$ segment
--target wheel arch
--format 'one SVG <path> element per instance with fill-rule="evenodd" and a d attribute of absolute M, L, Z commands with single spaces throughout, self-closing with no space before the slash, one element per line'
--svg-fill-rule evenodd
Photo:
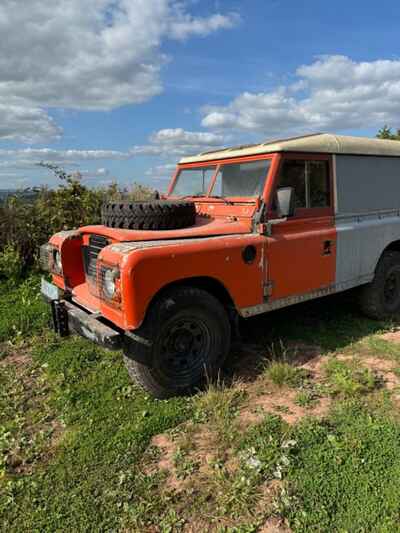
<path fill-rule="evenodd" d="M 382 252 L 381 256 L 387 251 L 395 251 L 400 252 L 400 239 L 398 240 L 392 241 Z"/>
<path fill-rule="evenodd" d="M 222 282 L 216 278 L 205 276 L 201 276 L 197 277 L 193 277 L 180 279 L 167 284 L 158 290 L 158 291 L 152 298 L 147 307 L 146 315 L 152 305 L 165 294 L 170 290 L 174 288 L 186 286 L 194 287 L 206 291 L 215 297 L 223 306 L 227 311 L 231 311 L 236 308 L 234 301 L 228 290 Z"/>

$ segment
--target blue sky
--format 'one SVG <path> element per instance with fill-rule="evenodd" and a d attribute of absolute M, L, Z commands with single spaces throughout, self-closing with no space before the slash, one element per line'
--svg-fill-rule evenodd
<path fill-rule="evenodd" d="M 4 0 L 0 8 L 0 31 L 3 36 L 0 63 L 0 188 L 23 187 L 46 183 L 52 186 L 56 183 L 51 175 L 37 167 L 37 161 L 52 161 L 71 171 L 80 171 L 85 182 L 91 185 L 103 185 L 115 179 L 123 185 L 139 182 L 164 190 L 176 162 L 181 156 L 220 146 L 314 131 L 329 131 L 372 136 L 383 123 L 400 128 L 400 69 L 399 44 L 400 4 L 393 1 L 369 2 L 337 0 L 334 4 L 319 0 L 267 1 L 86 0 L 84 13 L 79 0 L 31 0 L 21 11 L 13 8 L 13 0 Z"/>

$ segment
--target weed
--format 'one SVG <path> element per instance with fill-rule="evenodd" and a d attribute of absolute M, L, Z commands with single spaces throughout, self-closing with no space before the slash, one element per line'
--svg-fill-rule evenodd
<path fill-rule="evenodd" d="M 348 362 L 342 361 L 332 358 L 325 364 L 325 370 L 329 384 L 329 390 L 332 395 L 342 395 L 346 397 L 350 397 L 370 392 L 382 385 L 382 379 L 376 373 L 366 368 L 362 367 L 354 360 Z"/>
<path fill-rule="evenodd" d="M 176 470 L 176 475 L 178 479 L 185 479 L 190 476 L 196 471 L 198 470 L 200 463 L 194 460 L 188 456 L 182 448 L 178 447 L 175 452 L 173 456 L 174 465 Z"/>
<path fill-rule="evenodd" d="M 272 361 L 268 366 L 265 371 L 266 376 L 276 385 L 280 387 L 284 386 L 284 385 L 295 388 L 301 386 L 309 376 L 309 374 L 305 369 L 297 368 L 286 362 L 276 361 Z"/>
<path fill-rule="evenodd" d="M 314 390 L 310 389 L 310 390 L 306 389 L 301 391 L 297 394 L 295 399 L 295 403 L 301 407 L 306 408 L 312 408 L 319 400 L 319 396 Z"/>

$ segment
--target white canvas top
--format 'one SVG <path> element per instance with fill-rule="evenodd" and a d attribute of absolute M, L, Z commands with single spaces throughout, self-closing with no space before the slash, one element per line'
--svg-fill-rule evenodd
<path fill-rule="evenodd" d="M 315 134 L 292 138 L 268 141 L 263 143 L 243 146 L 239 146 L 211 151 L 202 153 L 198 155 L 184 158 L 180 161 L 180 164 L 201 162 L 252 155 L 280 152 L 302 152 L 321 153 L 344 154 L 366 155 L 385 156 L 395 156 L 400 157 L 400 141 L 385 140 L 361 137 L 335 135 L 331 134 L 318 133 Z"/>

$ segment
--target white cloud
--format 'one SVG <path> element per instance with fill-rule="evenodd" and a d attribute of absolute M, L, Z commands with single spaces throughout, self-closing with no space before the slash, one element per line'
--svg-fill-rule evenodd
<path fill-rule="evenodd" d="M 240 16 L 236 13 L 229 13 L 226 15 L 219 14 L 219 13 L 206 18 L 196 18 L 184 12 L 183 9 L 178 7 L 176 16 L 170 23 L 170 36 L 179 40 L 183 40 L 191 35 L 206 36 L 213 32 L 222 29 L 230 29 L 238 25 L 240 21 Z"/>
<path fill-rule="evenodd" d="M 65 164 L 75 163 L 81 161 L 108 160 L 127 160 L 141 155 L 154 156 L 168 155 L 173 156 L 195 152 L 222 145 L 225 139 L 224 135 L 208 132 L 191 132 L 180 129 L 162 129 L 151 135 L 149 139 L 149 145 L 135 146 L 126 151 L 108 150 L 92 150 L 37 148 L 0 149 L 0 157 L 4 160 L 0 162 L 0 166 L 6 164 L 12 164 L 12 161 L 29 163 L 35 164 L 42 161 Z M 8 162 L 5 158 L 13 158 Z"/>
<path fill-rule="evenodd" d="M 166 156 L 174 156 L 178 157 L 182 155 L 200 152 L 212 148 L 222 146 L 226 140 L 225 135 L 207 132 L 191 132 L 178 128 L 176 129 L 163 129 L 156 132 L 150 137 L 150 143 L 147 145 L 133 147 L 131 151 L 135 155 Z"/>
<path fill-rule="evenodd" d="M 24 170 L 39 171 L 38 164 L 42 162 L 55 164 L 69 171 L 74 170 L 86 179 L 107 177 L 109 173 L 106 168 L 101 167 L 96 170 L 82 170 L 80 166 L 92 161 L 130 160 L 141 156 L 160 157 L 164 162 L 151 168 L 145 175 L 152 179 L 160 178 L 168 179 L 176 165 L 175 160 L 179 159 L 182 155 L 196 153 L 220 146 L 224 144 L 225 137 L 220 134 L 208 132 L 192 132 L 181 129 L 162 129 L 152 134 L 149 139 L 149 144 L 141 146 L 136 146 L 126 151 L 108 150 L 101 149 L 91 150 L 36 148 L 0 149 L 0 169 L 9 171 L 7 175 L 11 176 L 11 170 Z"/>
<path fill-rule="evenodd" d="M 39 142 L 43 142 L 57 138 L 61 136 L 62 131 L 48 114 L 40 108 L 21 105 L 2 104 L 0 99 L 0 139 L 11 141 L 17 140 L 34 143 Z"/>
<path fill-rule="evenodd" d="M 46 148 L 41 149 L 29 148 L 23 149 L 11 149 L 13 150 L 0 149 L 0 157 L 13 157 L 17 162 L 21 160 L 30 161 L 33 163 L 37 163 L 42 161 L 68 164 L 79 161 L 100 160 L 123 160 L 133 157 L 133 153 L 111 150 L 58 150 Z M 0 166 L 2 163 L 0 160 Z"/>
<path fill-rule="evenodd" d="M 213 14 L 207 17 L 196 17 L 189 13 L 190 2 L 179 0 L 73 0 L 30 0 L 24 3 L 17 0 L 2 0 L 0 7 L 0 32 L 2 45 L 0 59 L 0 139 L 16 139 L 31 142 L 57 137 L 61 132 L 44 110 L 52 107 L 88 110 L 108 110 L 128 104 L 138 104 L 147 101 L 162 91 L 160 69 L 167 59 L 161 51 L 162 42 L 168 39 L 183 40 L 193 36 L 205 36 L 218 30 L 231 28 L 239 22 L 237 14 Z"/>
<path fill-rule="evenodd" d="M 204 109 L 203 126 L 215 130 L 234 129 L 258 132 L 269 135 L 317 130 L 336 130 L 376 128 L 387 122 L 395 125 L 400 122 L 400 60 L 381 60 L 369 62 L 355 62 L 345 56 L 325 56 L 318 58 L 313 64 L 300 66 L 296 72 L 298 79 L 294 84 L 281 87 L 269 92 L 255 94 L 247 92 L 240 95 L 225 107 L 208 107 Z"/>
<path fill-rule="evenodd" d="M 145 173 L 146 176 L 152 180 L 156 180 L 158 182 L 165 181 L 169 182 L 171 179 L 171 177 L 176 168 L 176 164 L 170 163 L 165 164 L 157 165 L 148 169 Z"/>

